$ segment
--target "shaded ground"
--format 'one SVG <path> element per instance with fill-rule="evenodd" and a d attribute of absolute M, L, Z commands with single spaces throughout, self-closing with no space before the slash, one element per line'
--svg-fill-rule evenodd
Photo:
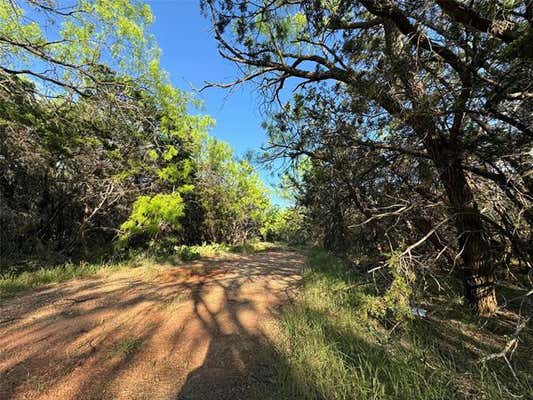
<path fill-rule="evenodd" d="M 276 318 L 279 307 L 294 293 L 304 264 L 302 255 L 288 251 L 271 251 L 225 260 L 195 262 L 179 266 L 167 265 L 146 271 L 128 270 L 105 277 L 72 281 L 39 290 L 0 304 L 0 399 L 240 399 L 267 398 L 272 395 L 272 369 L 269 363 L 270 344 L 276 335 Z"/>

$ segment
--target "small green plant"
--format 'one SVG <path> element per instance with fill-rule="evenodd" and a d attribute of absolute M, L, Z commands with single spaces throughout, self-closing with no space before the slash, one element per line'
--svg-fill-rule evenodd
<path fill-rule="evenodd" d="M 136 338 L 125 338 L 117 343 L 113 348 L 113 354 L 118 355 L 122 357 L 129 357 L 140 348 L 143 342 L 142 339 Z"/>
<path fill-rule="evenodd" d="M 42 376 L 38 376 L 32 375 L 27 379 L 25 383 L 31 387 L 32 389 L 38 393 L 41 393 L 45 391 L 48 387 L 48 383 L 44 377 Z"/>
<path fill-rule="evenodd" d="M 181 245 L 183 246 L 176 247 L 175 253 L 177 254 L 182 261 L 189 261 L 199 259 L 201 256 L 200 252 L 194 247 L 192 246 Z"/>

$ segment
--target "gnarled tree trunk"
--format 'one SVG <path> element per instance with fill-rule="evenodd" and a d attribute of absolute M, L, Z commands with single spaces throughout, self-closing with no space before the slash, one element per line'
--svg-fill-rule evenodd
<path fill-rule="evenodd" d="M 410 61 L 405 55 L 403 37 L 396 20 L 385 18 L 384 25 L 387 51 L 391 59 L 392 71 L 391 82 L 395 81 L 393 76 L 399 76 L 404 92 L 412 102 L 416 112 L 410 115 L 408 122 L 423 139 L 425 147 L 438 171 L 440 180 L 444 187 L 450 204 L 452 217 L 457 230 L 459 244 L 461 253 L 465 298 L 475 313 L 481 315 L 489 315 L 495 312 L 497 305 L 495 293 L 494 267 L 490 254 L 490 248 L 485 232 L 480 213 L 462 167 L 461 117 L 456 116 L 454 127 L 446 134 L 439 130 L 434 115 L 436 107 L 427 94 L 424 85 L 410 67 Z M 402 114 L 387 104 L 383 104 L 391 113 Z M 469 82 L 469 78 L 466 74 L 463 78 L 465 82 Z M 465 88 L 463 93 L 468 93 L 469 88 Z"/>
<path fill-rule="evenodd" d="M 462 270 L 465 299 L 476 314 L 488 316 L 494 313 L 497 307 L 497 302 L 495 290 L 494 261 L 491 256 L 489 243 L 479 210 L 461 164 L 457 145 L 442 138 L 435 139 L 427 138 L 426 146 L 436 165 L 440 175 L 440 179 L 445 189 L 451 208 L 452 217 L 457 230 L 459 247 L 462 263 Z"/>

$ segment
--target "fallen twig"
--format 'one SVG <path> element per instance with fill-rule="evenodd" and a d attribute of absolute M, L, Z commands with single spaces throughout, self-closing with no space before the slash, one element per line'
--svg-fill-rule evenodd
<path fill-rule="evenodd" d="M 527 324 L 531 318 L 526 318 L 519 323 L 516 328 L 514 333 L 511 335 L 512 339 L 507 342 L 501 352 L 490 354 L 478 360 L 476 363 L 482 363 L 498 358 L 503 358 L 509 368 L 515 379 L 519 382 L 519 380 L 515 372 L 510 363 L 509 359 L 508 354 L 512 355 L 516 349 L 518 345 L 520 331 L 521 332 Z"/>

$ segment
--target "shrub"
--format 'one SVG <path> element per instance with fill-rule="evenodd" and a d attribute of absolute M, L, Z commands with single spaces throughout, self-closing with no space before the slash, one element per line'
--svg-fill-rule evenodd
<path fill-rule="evenodd" d="M 128 238 L 133 235 L 144 234 L 153 237 L 162 232 L 178 231 L 181 227 L 180 223 L 180 219 L 184 214 L 184 203 L 180 194 L 176 192 L 169 194 L 158 194 L 152 197 L 146 196 L 141 196 L 134 202 L 132 212 L 128 220 L 121 225 L 121 230 L 124 238 Z"/>
<path fill-rule="evenodd" d="M 175 251 L 179 258 L 183 261 L 187 261 L 199 259 L 201 256 L 200 252 L 197 250 L 196 246 L 189 246 L 184 245 L 176 247 L 175 246 Z"/>

